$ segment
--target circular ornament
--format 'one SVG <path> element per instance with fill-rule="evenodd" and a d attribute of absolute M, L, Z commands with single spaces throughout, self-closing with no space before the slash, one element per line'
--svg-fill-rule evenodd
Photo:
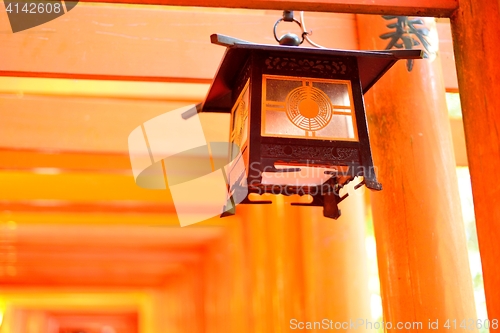
<path fill-rule="evenodd" d="M 297 127 L 306 131 L 317 131 L 327 126 L 332 118 L 332 110 L 331 103 L 327 95 L 321 90 L 317 88 L 309 86 L 302 86 L 292 90 L 286 97 L 286 113 L 289 120 Z"/>

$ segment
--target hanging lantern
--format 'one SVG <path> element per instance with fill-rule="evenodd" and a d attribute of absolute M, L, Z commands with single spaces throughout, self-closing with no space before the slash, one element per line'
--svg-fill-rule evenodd
<path fill-rule="evenodd" d="M 239 147 L 239 151 L 230 151 L 231 161 L 238 156 L 244 161 L 245 169 L 236 166 L 228 172 L 229 192 L 233 197 L 245 192 L 246 198 L 240 203 L 269 203 L 250 200 L 254 194 L 311 195 L 312 202 L 291 203 L 297 205 L 324 206 L 324 216 L 336 219 L 341 215 L 337 205 L 348 195 L 340 197 L 339 190 L 356 177 L 363 177 L 357 187 L 364 185 L 373 190 L 381 190 L 383 186 L 377 181 L 373 163 L 363 99 L 363 94 L 370 89 L 381 76 L 400 59 L 413 59 L 422 58 L 422 50 L 354 51 L 254 44 L 220 35 L 211 35 L 212 43 L 228 47 L 200 112 L 222 112 L 231 114 L 230 142 Z M 234 209 L 224 214 L 234 214 Z"/>

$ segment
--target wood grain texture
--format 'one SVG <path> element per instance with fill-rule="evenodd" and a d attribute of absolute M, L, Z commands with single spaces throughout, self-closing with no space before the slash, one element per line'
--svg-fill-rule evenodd
<path fill-rule="evenodd" d="M 491 23 L 500 20 L 500 3 L 495 0 L 485 0 L 480 2 L 463 0 L 459 9 L 451 18 L 452 29 L 455 52 L 467 150 L 471 179 L 478 238 L 481 257 L 488 315 L 490 319 L 500 318 L 500 244 L 500 207 L 498 203 L 500 198 L 500 182 L 498 182 L 498 172 L 500 168 L 500 83 L 500 68 L 498 64 L 500 25 Z"/>
<path fill-rule="evenodd" d="M 386 14 L 420 16 L 437 16 L 435 17 L 449 16 L 458 6 L 458 2 L 454 0 L 442 0 L 438 1 L 426 0 L 375 0 L 371 1 L 359 0 L 256 0 L 221 0 L 156 0 L 109 0 L 105 2 L 116 3 L 151 4 L 158 5 L 191 6 L 216 7 L 238 8 L 269 9 L 283 10 L 287 9 L 324 12 L 375 14 L 381 15 Z M 99 2 L 96 0 L 83 0 L 89 2 Z"/>

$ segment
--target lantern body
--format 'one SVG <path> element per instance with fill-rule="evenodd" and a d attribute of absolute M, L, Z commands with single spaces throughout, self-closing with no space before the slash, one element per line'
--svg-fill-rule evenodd
<path fill-rule="evenodd" d="M 339 194 L 340 188 L 356 177 L 363 177 L 363 182 L 369 189 L 380 190 L 381 186 L 377 180 L 372 159 L 363 99 L 363 89 L 367 90 L 390 66 L 403 56 L 416 58 L 420 51 L 394 57 L 393 51 L 377 53 L 330 50 L 251 44 L 236 44 L 228 48 L 203 107 L 203 112 L 231 112 L 230 141 L 238 146 L 240 150 L 230 152 L 231 160 L 242 158 L 246 169 L 232 168 L 228 174 L 230 193 L 238 193 L 238 188 L 248 186 L 248 193 L 268 193 L 288 195 L 312 195 L 312 202 L 296 204 L 323 206 L 325 216 L 336 218 L 340 215 L 337 205 L 342 199 Z M 371 72 L 360 76 L 360 67 Z M 247 198 L 241 203 L 256 203 Z"/>

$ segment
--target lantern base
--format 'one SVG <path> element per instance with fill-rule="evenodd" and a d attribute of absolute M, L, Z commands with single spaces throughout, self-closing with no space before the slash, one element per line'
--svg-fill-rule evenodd
<path fill-rule="evenodd" d="M 316 206 L 323 207 L 323 216 L 337 220 L 341 214 L 338 204 L 348 197 L 348 193 L 340 197 L 340 189 L 355 178 L 351 176 L 342 176 L 340 177 L 333 177 L 323 184 L 316 186 L 300 186 L 272 185 L 260 184 L 256 186 L 250 186 L 247 193 L 239 203 L 244 204 L 271 204 L 272 201 L 265 200 L 255 201 L 249 199 L 250 194 L 259 194 L 261 195 L 266 193 L 278 195 L 279 194 L 288 196 L 293 195 L 309 195 L 313 198 L 311 202 L 303 202 L 291 203 L 292 206 Z M 233 194 L 228 200 L 223 212 L 220 217 L 232 216 L 236 214 L 236 206 L 234 197 L 242 197 L 240 192 L 235 188 Z M 363 181 L 354 188 L 358 188 L 365 184 Z"/>
<path fill-rule="evenodd" d="M 346 198 L 347 198 L 349 194 L 346 194 L 343 196 L 341 198 L 337 192 L 332 192 L 324 194 L 312 196 L 314 197 L 311 203 L 291 203 L 292 206 L 323 206 L 323 215 L 328 218 L 337 219 L 341 216 L 341 211 L 338 207 L 338 204 Z"/>

